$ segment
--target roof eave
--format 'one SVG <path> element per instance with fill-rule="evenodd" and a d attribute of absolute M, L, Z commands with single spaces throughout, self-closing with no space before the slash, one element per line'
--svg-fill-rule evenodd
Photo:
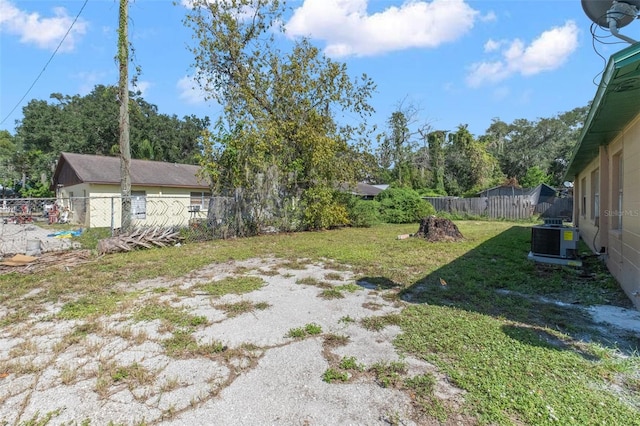
<path fill-rule="evenodd" d="M 611 81 L 617 76 L 617 72 L 624 67 L 640 62 L 640 43 L 636 43 L 611 56 L 608 63 L 589 111 L 567 169 L 564 180 L 573 180 L 577 173 L 596 157 L 599 153 L 595 146 L 607 145 L 616 137 L 604 133 L 603 129 L 596 129 L 600 124 L 595 120 L 606 111 L 616 108 L 616 102 L 604 102 L 605 98 L 611 95 L 615 90 L 616 85 L 612 88 Z M 631 122 L 632 118 L 621 124 L 621 128 Z M 640 105 L 637 105 L 635 113 L 640 112 Z M 603 133 L 601 137 L 593 136 L 599 132 Z"/>

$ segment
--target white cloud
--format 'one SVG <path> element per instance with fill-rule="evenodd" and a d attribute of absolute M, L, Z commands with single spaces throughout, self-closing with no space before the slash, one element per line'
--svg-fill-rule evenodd
<path fill-rule="evenodd" d="M 140 91 L 142 97 L 143 96 L 144 97 L 148 92 L 148 91 L 154 84 L 148 81 L 143 81 L 139 80 L 135 82 L 135 85 L 131 85 L 130 90 L 135 91 Z"/>
<path fill-rule="evenodd" d="M 68 15 L 66 9 L 59 7 L 53 9 L 54 17 L 43 17 L 36 13 L 30 13 L 20 9 L 8 0 L 0 0 L 0 31 L 19 36 L 22 43 L 35 45 L 42 49 L 55 50 L 68 31 L 69 33 L 58 51 L 73 51 L 79 38 L 86 33 L 88 24 L 84 20 L 78 19 L 73 25 L 74 17 Z M 74 27 L 69 31 L 72 25 Z"/>
<path fill-rule="evenodd" d="M 492 39 L 490 39 L 485 43 L 484 47 L 484 51 L 487 52 L 492 52 L 497 50 L 502 46 L 503 42 L 501 41 L 496 41 Z"/>
<path fill-rule="evenodd" d="M 90 71 L 88 72 L 80 72 L 73 75 L 74 80 L 79 83 L 78 94 L 84 96 L 88 94 L 93 90 L 94 90 L 96 85 L 104 81 L 108 77 L 108 73 L 104 71 Z"/>
<path fill-rule="evenodd" d="M 480 17 L 479 19 L 483 22 L 493 22 L 497 21 L 497 15 L 492 11 L 491 11 L 486 14 Z"/>
<path fill-rule="evenodd" d="M 307 36 L 326 41 L 325 53 L 333 57 L 356 56 L 371 56 L 388 52 L 412 48 L 432 48 L 459 38 L 472 29 L 479 12 L 473 9 L 463 0 L 438 0 L 428 1 L 408 0 L 400 6 L 390 6 L 380 12 L 367 14 L 368 0 L 307 0 L 296 10 L 285 26 L 289 37 Z"/>
<path fill-rule="evenodd" d="M 563 65 L 571 54 L 577 49 L 579 29 L 574 21 L 568 21 L 561 27 L 555 27 L 544 32 L 527 46 L 519 38 L 510 42 L 504 41 L 497 42 L 490 40 L 484 46 L 485 52 L 490 52 L 501 47 L 506 46 L 502 51 L 502 60 L 479 62 L 471 65 L 467 80 L 468 86 L 477 87 L 485 83 L 495 83 L 503 80 L 514 74 L 529 76 L 556 69 Z"/>
<path fill-rule="evenodd" d="M 178 98 L 190 105 L 202 104 L 206 102 L 206 95 L 204 91 L 199 87 L 198 83 L 194 80 L 192 76 L 185 76 L 179 80 L 176 86 L 180 92 Z"/>

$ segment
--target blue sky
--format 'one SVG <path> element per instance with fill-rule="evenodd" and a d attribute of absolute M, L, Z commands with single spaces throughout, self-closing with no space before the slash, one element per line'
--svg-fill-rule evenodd
<path fill-rule="evenodd" d="M 493 1 L 433 0 L 429 1 L 359 0 L 300 0 L 288 2 L 293 9 L 286 22 L 289 38 L 307 36 L 331 58 L 345 62 L 353 77 L 365 72 L 377 83 L 377 92 L 370 101 L 376 110 L 372 122 L 381 127 L 400 102 L 419 108 L 418 122 L 431 124 L 434 129 L 451 130 L 464 123 L 477 136 L 483 134 L 494 117 L 509 122 L 519 118 L 535 120 L 586 105 L 594 96 L 605 62 L 598 54 L 606 58 L 628 44 L 592 43 L 589 20 L 584 13 L 579 0 Z M 97 84 L 114 85 L 119 80 L 115 61 L 118 19 L 118 0 L 59 1 L 55 0 L 0 0 L 0 128 L 15 133 L 15 120 L 22 120 L 22 108 L 32 99 L 48 100 L 51 93 L 87 95 Z M 191 41 L 192 32 L 181 23 L 188 5 L 167 0 L 130 0 L 130 40 L 135 48 L 134 65 L 141 67 L 138 88 L 146 101 L 156 105 L 161 114 L 208 116 L 215 121 L 219 113 L 218 105 L 205 101 L 190 79 L 193 59 L 186 47 Z M 620 31 L 629 37 L 640 40 L 640 22 L 635 22 Z M 598 29 L 598 36 L 608 35 L 604 29 Z"/>

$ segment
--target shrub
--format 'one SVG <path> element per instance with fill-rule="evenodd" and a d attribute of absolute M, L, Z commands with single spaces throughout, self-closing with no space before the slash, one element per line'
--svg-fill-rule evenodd
<path fill-rule="evenodd" d="M 423 197 L 434 197 L 447 196 L 447 192 L 443 189 L 439 190 L 438 189 L 426 188 L 427 189 L 422 189 L 418 190 L 419 195 Z"/>
<path fill-rule="evenodd" d="M 303 224 L 306 229 L 312 230 L 327 229 L 345 225 L 349 223 L 348 215 L 346 206 L 340 200 L 340 195 L 334 190 L 322 187 L 317 187 L 306 190 L 303 196 Z"/>
<path fill-rule="evenodd" d="M 418 222 L 421 218 L 435 214 L 435 209 L 431 204 L 421 198 L 415 190 L 399 188 L 388 188 L 377 195 L 376 199 L 380 204 L 380 208 L 383 221 L 390 223 L 409 223 Z"/>
<path fill-rule="evenodd" d="M 348 211 L 350 224 L 355 227 L 370 227 L 379 223 L 382 221 L 380 213 L 380 203 L 373 200 L 361 200 L 359 199 L 350 205 Z"/>

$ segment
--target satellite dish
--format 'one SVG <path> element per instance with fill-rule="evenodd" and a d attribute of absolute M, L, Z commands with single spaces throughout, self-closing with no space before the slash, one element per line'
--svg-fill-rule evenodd
<path fill-rule="evenodd" d="M 621 28 L 629 24 L 635 19 L 640 7 L 640 0 L 624 0 L 620 1 L 610 0 L 581 0 L 582 7 L 587 16 L 595 23 L 602 27 L 609 28 L 608 18 L 610 15 L 617 20 L 617 28 Z M 615 2 L 618 10 L 611 10 Z M 631 10 L 631 7 L 635 7 L 635 11 Z M 620 16 L 612 16 L 618 14 Z"/>
<path fill-rule="evenodd" d="M 610 30 L 613 35 L 626 41 L 633 44 L 637 41 L 618 33 L 618 29 L 623 27 L 629 24 L 638 17 L 638 13 L 640 9 L 640 0 L 623 0 L 619 1 L 613 0 L 581 0 L 582 7 L 587 16 L 595 23 L 599 26 Z"/>

